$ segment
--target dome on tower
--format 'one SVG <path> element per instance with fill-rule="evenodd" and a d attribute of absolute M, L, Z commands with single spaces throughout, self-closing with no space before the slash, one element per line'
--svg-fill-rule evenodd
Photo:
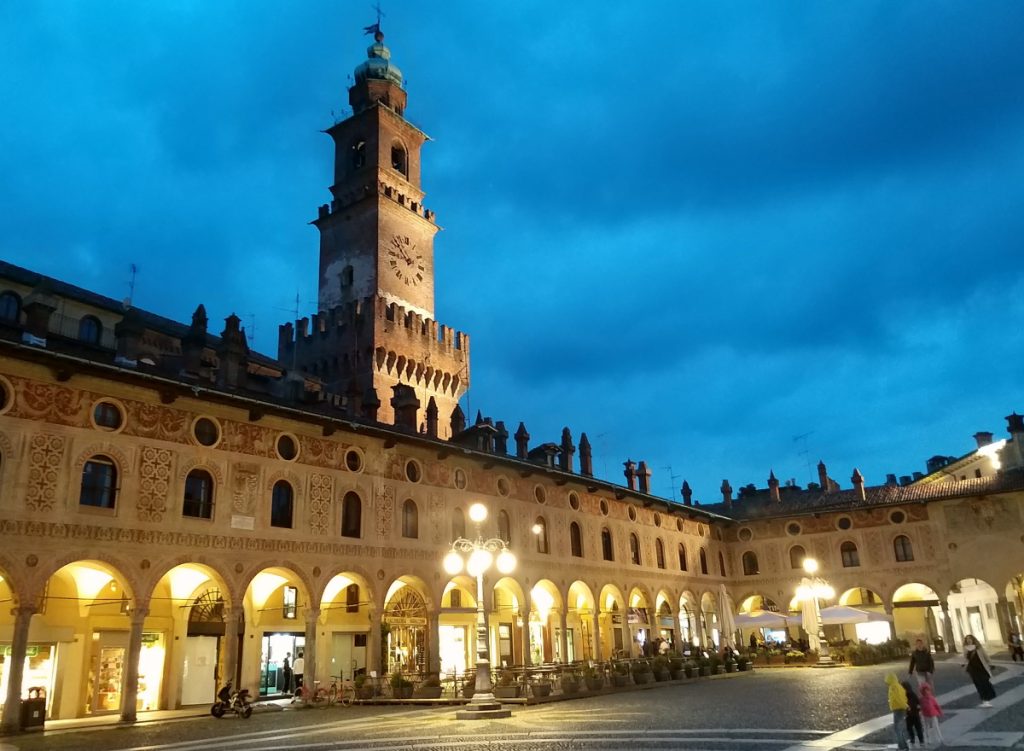
<path fill-rule="evenodd" d="M 391 54 L 389 48 L 383 44 L 383 33 L 378 31 L 375 35 L 375 42 L 367 48 L 368 59 L 355 68 L 354 76 L 357 83 L 367 80 L 378 80 L 391 81 L 400 87 L 402 84 L 402 74 L 400 69 L 390 61 Z"/>

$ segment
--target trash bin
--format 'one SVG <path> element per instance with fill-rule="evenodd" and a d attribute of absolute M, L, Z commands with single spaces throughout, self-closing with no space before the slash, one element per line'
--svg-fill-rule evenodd
<path fill-rule="evenodd" d="M 944 639 L 940 636 L 936 636 L 933 640 L 934 645 L 936 653 L 941 653 L 947 651 L 945 650 Z"/>
<path fill-rule="evenodd" d="M 41 687 L 33 687 L 28 689 L 28 698 L 22 700 L 20 722 L 22 730 L 45 727 L 46 697 L 45 689 Z"/>

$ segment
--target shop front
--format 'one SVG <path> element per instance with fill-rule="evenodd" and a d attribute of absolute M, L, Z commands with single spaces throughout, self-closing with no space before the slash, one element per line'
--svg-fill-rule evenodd
<path fill-rule="evenodd" d="M 295 690 L 294 676 L 291 669 L 297 654 L 305 648 L 305 632 L 276 632 L 263 634 L 261 645 L 261 668 L 259 694 L 265 696 L 290 692 Z"/>
<path fill-rule="evenodd" d="M 29 688 L 44 688 L 47 700 L 47 712 L 49 713 L 54 694 L 57 648 L 57 644 L 41 643 L 31 643 L 27 646 L 22 685 L 22 699 L 27 698 Z M 11 644 L 0 644 L 0 711 L 7 696 L 8 681 L 11 659 Z"/>
<path fill-rule="evenodd" d="M 99 714 L 119 711 L 121 707 L 122 689 L 126 667 L 129 633 L 121 630 L 93 631 L 89 659 L 89 676 L 87 685 L 85 709 L 87 714 Z M 164 634 L 154 632 L 143 632 L 140 652 L 137 703 L 136 710 L 151 710 L 160 708 L 160 695 L 165 657 Z"/>

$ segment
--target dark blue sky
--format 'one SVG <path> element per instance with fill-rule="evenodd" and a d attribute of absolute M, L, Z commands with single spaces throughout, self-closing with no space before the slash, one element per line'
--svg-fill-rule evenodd
<path fill-rule="evenodd" d="M 556 440 L 564 424 L 591 436 L 597 471 L 620 483 L 624 459 L 648 460 L 656 492 L 669 498 L 685 476 L 700 500 L 714 502 L 721 479 L 763 486 L 769 471 L 805 484 L 820 457 L 844 487 L 856 465 L 872 485 L 921 468 L 931 454 L 965 454 L 977 429 L 1005 435 L 1004 414 L 1024 408 L 1020 387 L 1024 346 L 1024 4 L 1017 2 L 644 3 L 454 2 L 389 2 L 383 24 L 394 59 L 407 77 L 410 119 L 438 140 L 424 147 L 423 181 L 444 232 L 436 239 L 438 319 L 473 335 L 473 386 L 467 404 L 513 426 L 524 419 L 535 441 Z M 184 321 L 201 301 L 216 320 L 236 311 L 255 332 L 256 348 L 274 354 L 277 329 L 300 294 L 306 316 L 315 298 L 318 237 L 307 223 L 330 195 L 332 143 L 319 131 L 345 112 L 350 71 L 365 57 L 370 2 L 54 2 L 0 5 L 0 202 L 0 257 L 120 299 L 127 294 L 129 263 L 139 264 L 135 304 Z"/>

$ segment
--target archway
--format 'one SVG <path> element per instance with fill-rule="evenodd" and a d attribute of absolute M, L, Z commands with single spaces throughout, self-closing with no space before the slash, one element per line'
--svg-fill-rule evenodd
<path fill-rule="evenodd" d="M 446 585 L 442 594 L 439 618 L 439 640 L 440 670 L 447 675 L 459 675 L 473 670 L 476 662 L 476 622 L 477 616 L 476 581 L 472 576 L 461 575 L 452 578 Z M 499 597 L 495 591 L 495 601 Z"/>
<path fill-rule="evenodd" d="M 980 579 L 971 578 L 961 580 L 954 584 L 948 596 L 948 605 L 952 627 L 957 644 L 962 644 L 964 635 L 973 634 L 990 652 L 1005 649 L 1009 634 L 1007 614 L 1005 610 L 1001 611 L 996 590 L 986 582 Z"/>
<path fill-rule="evenodd" d="M 298 653 L 305 648 L 307 621 L 315 606 L 304 578 L 293 570 L 282 566 L 268 566 L 255 573 L 247 586 L 244 601 L 247 646 L 255 643 L 260 645 L 259 653 L 250 648 L 244 656 L 241 681 L 245 686 L 258 685 L 259 695 L 266 696 L 289 693 L 294 690 L 293 663 Z"/>
<path fill-rule="evenodd" d="M 679 621 L 681 644 L 681 650 L 688 653 L 688 647 L 699 645 L 699 632 L 697 615 L 699 611 L 699 601 L 693 592 L 685 590 L 679 599 Z"/>
<path fill-rule="evenodd" d="M 428 599 L 425 585 L 416 577 L 401 577 L 392 583 L 386 596 L 382 621 L 381 662 L 387 673 L 401 672 L 406 673 L 426 672 L 431 645 L 430 639 Z"/>
<path fill-rule="evenodd" d="M 635 587 L 629 592 L 626 622 L 629 630 L 630 644 L 629 649 L 632 656 L 650 655 L 654 640 L 651 618 L 651 599 L 648 593 L 640 587 Z"/>
<path fill-rule="evenodd" d="M 315 676 L 343 676 L 346 680 L 365 672 L 368 664 L 369 632 L 373 598 L 373 590 L 366 577 L 351 571 L 345 571 L 334 575 L 327 583 L 321 596 L 319 622 L 325 642 L 317 644 Z"/>
<path fill-rule="evenodd" d="M 530 650 L 528 644 L 529 630 L 524 606 L 525 594 L 519 583 L 511 577 L 503 577 L 493 585 L 493 611 L 492 616 L 497 622 L 497 634 L 492 630 L 492 653 L 499 666 L 526 665 Z"/>
<path fill-rule="evenodd" d="M 674 612 L 674 606 L 675 598 L 664 590 L 660 590 L 655 597 L 656 609 L 655 638 L 660 639 L 658 651 L 677 650 L 679 646 L 677 630 L 678 626 L 678 621 Z"/>
<path fill-rule="evenodd" d="M 760 594 L 752 594 L 742 600 L 737 612 L 737 625 L 740 632 L 740 646 L 756 649 L 758 645 L 786 643 L 790 638 L 788 623 L 785 619 L 789 616 L 774 599 Z"/>
<path fill-rule="evenodd" d="M 625 609 L 625 599 L 620 591 L 616 586 L 609 584 L 602 588 L 597 602 L 600 639 L 599 658 L 603 660 L 619 656 L 626 656 L 625 647 L 626 641 L 623 629 L 623 617 Z"/>
<path fill-rule="evenodd" d="M 530 595 L 531 611 L 529 619 L 530 647 L 530 663 L 535 664 L 565 660 L 562 650 L 562 633 L 558 615 L 564 613 L 564 604 L 557 588 L 552 581 L 543 578 L 531 590 Z"/>
<path fill-rule="evenodd" d="M 851 639 L 870 644 L 879 644 L 892 639 L 894 634 L 892 618 L 886 614 L 883 597 L 877 592 L 867 587 L 854 587 L 846 590 L 840 594 L 836 601 L 840 606 L 850 607 L 870 613 L 871 620 L 864 623 L 848 624 L 840 626 L 825 626 L 825 631 L 831 642 L 837 638 L 840 642 Z M 906 597 L 912 596 L 908 589 Z"/>
<path fill-rule="evenodd" d="M 590 660 L 595 659 L 594 639 L 595 601 L 593 594 L 589 586 L 581 581 L 577 580 L 570 585 L 568 592 L 568 609 L 566 621 L 568 633 L 567 638 L 567 646 L 568 650 L 567 661 L 572 662 L 579 660 Z"/>
<path fill-rule="evenodd" d="M 904 639 L 912 645 L 920 638 L 926 645 L 934 645 L 938 650 L 944 647 L 943 625 L 940 599 L 934 590 L 925 583 L 911 582 L 902 585 L 894 591 L 892 599 L 892 614 L 893 618 L 892 631 L 896 638 Z"/>
<path fill-rule="evenodd" d="M 702 636 L 702 645 L 707 649 L 713 648 L 717 649 L 720 640 L 718 612 L 718 602 L 714 593 L 705 591 L 700 600 L 700 624 Z"/>
<path fill-rule="evenodd" d="M 1007 615 L 1011 631 L 1019 635 L 1024 633 L 1024 573 L 1013 576 L 1008 582 L 1003 590 L 1007 603 Z"/>

